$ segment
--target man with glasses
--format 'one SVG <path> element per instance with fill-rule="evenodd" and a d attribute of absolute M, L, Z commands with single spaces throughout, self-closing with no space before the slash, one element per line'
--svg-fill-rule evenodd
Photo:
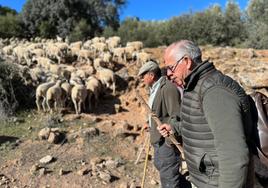
<path fill-rule="evenodd" d="M 180 96 L 179 92 L 176 88 L 171 82 L 167 80 L 165 76 L 161 76 L 161 71 L 157 63 L 153 61 L 148 61 L 141 67 L 138 74 L 141 78 L 144 83 L 150 88 L 150 94 L 148 104 L 152 110 L 158 117 L 162 123 L 166 123 L 169 125 L 168 130 L 173 132 L 176 136 L 176 128 L 179 122 Z M 150 140 L 154 148 L 154 164 L 160 174 L 161 184 L 163 188 L 186 188 L 190 187 L 190 183 L 179 173 L 179 167 L 181 163 L 180 158 L 180 154 L 177 148 L 162 136 L 156 128 L 157 126 L 155 122 L 149 117 L 149 126 L 147 123 L 144 127 L 149 127 L 150 135 Z"/>
<path fill-rule="evenodd" d="M 206 61 L 202 61 L 200 48 L 192 42 L 187 40 L 183 40 L 172 44 L 166 49 L 164 56 L 165 64 L 167 68 L 167 75 L 170 80 L 178 86 L 184 85 L 184 94 L 181 106 L 181 123 L 180 128 L 183 142 L 184 152 L 190 176 L 190 181 L 199 188 L 240 188 L 244 187 L 249 188 L 253 187 L 252 182 L 254 171 L 252 167 L 252 157 L 247 143 L 252 133 L 244 127 L 252 128 L 252 123 L 248 98 L 244 90 L 240 87 L 238 83 L 231 78 L 223 74 L 214 67 L 213 63 Z M 168 125 L 164 124 L 159 129 L 160 134 L 165 137 L 169 134 Z"/>

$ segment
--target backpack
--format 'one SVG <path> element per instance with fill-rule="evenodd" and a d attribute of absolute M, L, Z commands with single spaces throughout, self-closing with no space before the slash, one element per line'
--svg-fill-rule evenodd
<path fill-rule="evenodd" d="M 255 93 L 250 94 L 249 101 L 250 99 L 250 108 L 253 120 L 254 125 L 257 131 L 257 135 L 255 136 L 254 137 L 254 142 L 256 147 L 257 153 L 258 156 L 261 162 L 267 167 L 268 167 L 268 97 L 262 93 L 258 92 L 253 92 Z"/>

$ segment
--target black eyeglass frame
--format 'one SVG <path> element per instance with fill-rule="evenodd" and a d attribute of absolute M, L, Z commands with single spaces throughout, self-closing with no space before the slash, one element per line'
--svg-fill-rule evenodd
<path fill-rule="evenodd" d="M 185 58 L 185 55 L 181 57 L 177 62 L 170 66 L 166 66 L 166 69 L 171 71 L 173 74 L 175 70 L 176 70 L 177 66 L 180 62 L 182 60 Z"/>

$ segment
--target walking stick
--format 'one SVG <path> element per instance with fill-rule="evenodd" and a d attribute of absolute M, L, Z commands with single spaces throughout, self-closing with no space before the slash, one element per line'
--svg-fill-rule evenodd
<path fill-rule="evenodd" d="M 136 95 L 138 99 L 143 106 L 146 110 L 151 116 L 154 121 L 156 122 L 157 126 L 158 127 L 162 125 L 162 123 L 156 115 L 156 114 L 152 112 L 150 108 L 143 98 L 142 98 L 138 92 L 139 91 L 135 91 L 136 93 Z M 170 134 L 168 137 L 172 143 L 176 146 L 179 151 L 180 151 L 182 159 L 184 160 L 185 159 L 183 149 L 179 142 L 178 142 L 173 134 Z"/>
<path fill-rule="evenodd" d="M 147 167 L 149 154 L 150 148 L 150 140 L 149 139 L 145 140 L 147 141 L 146 156 L 144 167 L 143 176 L 141 186 L 141 188 L 144 188 L 145 179 L 146 175 L 146 171 Z"/>
<path fill-rule="evenodd" d="M 146 144 L 147 144 L 148 140 L 150 140 L 149 134 L 147 133 L 145 138 L 144 141 L 143 145 L 140 149 L 139 154 L 138 152 L 138 156 L 134 164 L 136 164 L 134 165 L 138 164 L 139 161 L 142 153 L 145 148 Z"/>

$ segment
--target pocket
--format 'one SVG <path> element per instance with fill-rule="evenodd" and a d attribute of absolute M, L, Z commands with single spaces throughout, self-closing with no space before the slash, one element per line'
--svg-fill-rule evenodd
<path fill-rule="evenodd" d="M 199 168 L 198 168 L 200 172 L 210 177 L 210 175 L 211 177 L 215 169 L 215 167 L 209 154 L 208 153 L 204 153 L 201 157 L 199 161 L 200 161 L 199 164 Z"/>

